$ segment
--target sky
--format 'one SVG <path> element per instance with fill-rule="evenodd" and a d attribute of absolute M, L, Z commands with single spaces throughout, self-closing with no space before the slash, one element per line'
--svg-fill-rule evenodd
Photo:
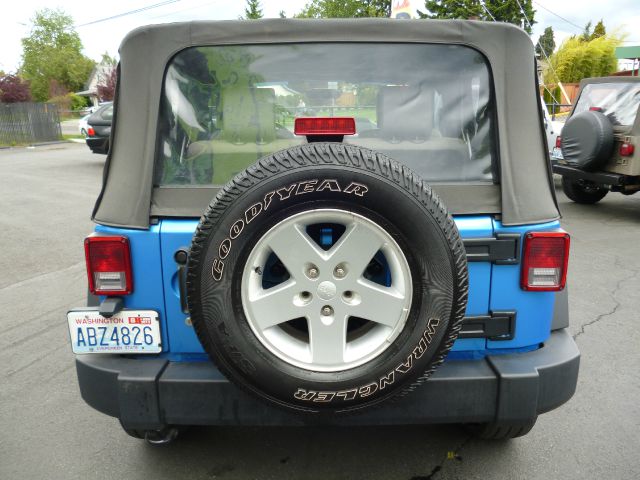
<path fill-rule="evenodd" d="M 244 13 L 245 0 L 137 0 L 101 2 L 93 2 L 85 0 L 22 0 L 4 9 L 0 25 L 0 71 L 13 72 L 19 67 L 22 50 L 20 39 L 28 35 L 31 28 L 31 19 L 35 11 L 44 8 L 60 8 L 73 17 L 76 27 L 84 46 L 84 54 L 98 61 L 104 51 L 115 56 L 122 38 L 132 29 L 146 24 L 195 20 L 236 19 Z M 640 0 L 610 0 L 606 2 L 599 0 L 532 0 L 536 11 L 532 39 L 535 43 L 546 26 L 553 26 L 557 45 L 568 36 L 581 32 L 585 24 L 591 20 L 594 25 L 602 18 L 608 31 L 617 30 L 626 35 L 625 45 L 640 45 Z M 290 17 L 305 6 L 306 0 L 262 0 L 264 17 L 277 17 L 281 9 Z M 154 5 L 159 5 L 153 8 L 88 25 L 93 22 Z M 414 7 L 424 9 L 422 0 L 411 0 Z"/>

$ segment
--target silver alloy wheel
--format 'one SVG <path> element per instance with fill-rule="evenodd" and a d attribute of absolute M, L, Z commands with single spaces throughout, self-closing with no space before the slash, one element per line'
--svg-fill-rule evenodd
<path fill-rule="evenodd" d="M 241 295 L 244 312 L 251 328 L 261 343 L 274 354 L 288 363 L 308 370 L 329 372 L 346 370 L 368 362 L 388 348 L 403 330 L 410 310 L 412 298 L 412 282 L 408 263 L 402 251 L 391 235 L 373 221 L 352 212 L 334 209 L 318 209 L 299 213 L 278 223 L 259 239 L 250 254 L 243 271 Z M 345 227 L 345 231 L 329 249 L 325 250 L 308 235 L 307 227 L 319 224 L 337 224 Z M 272 254 L 276 255 L 288 272 L 290 278 L 270 288 L 263 287 L 263 275 L 268 260 Z M 390 286 L 385 286 L 364 277 L 365 271 L 377 252 L 382 252 L 390 273 Z M 307 334 L 301 335 L 287 326 L 290 320 L 306 318 Z M 364 325 L 351 332 L 348 327 L 350 317 L 365 320 Z"/>

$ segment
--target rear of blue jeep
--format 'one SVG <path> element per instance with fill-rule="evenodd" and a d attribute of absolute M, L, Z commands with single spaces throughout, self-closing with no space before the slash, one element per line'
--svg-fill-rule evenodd
<path fill-rule="evenodd" d="M 160 108 L 148 125 L 155 125 L 152 172 L 148 226 L 101 220 L 99 205 L 95 232 L 85 239 L 90 296 L 89 305 L 69 312 L 69 326 L 82 397 L 100 412 L 119 418 L 127 433 L 160 441 L 172 437 L 175 427 L 187 425 L 250 425 L 470 423 L 486 438 L 514 437 L 528 432 L 538 415 L 557 407 L 574 395 L 580 355 L 568 331 L 567 274 L 570 238 L 553 215 L 514 219 L 514 210 L 503 197 L 518 201 L 519 193 L 505 176 L 544 178 L 540 203 L 554 203 L 550 179 L 501 167 L 507 156 L 499 139 L 509 135 L 500 116 L 500 80 L 494 80 L 489 58 L 472 46 L 425 43 L 314 43 L 185 47 L 167 61 L 159 92 Z M 286 253 L 273 248 L 263 255 L 257 250 L 288 221 L 274 211 L 267 217 L 272 199 L 290 202 L 315 195 L 316 214 L 307 204 L 297 215 L 310 215 L 305 234 L 321 254 L 334 251 L 349 228 L 335 208 L 356 213 L 375 208 L 366 201 L 372 187 L 353 169 L 349 184 L 340 157 L 371 152 L 382 166 L 407 166 L 406 174 L 433 189 L 451 214 L 467 260 L 454 274 L 463 277 L 451 303 L 464 307 L 462 316 L 451 313 L 447 335 L 456 342 L 434 346 L 445 360 L 428 363 L 427 374 L 415 377 L 390 401 L 371 409 L 364 398 L 389 386 L 400 367 L 375 384 L 354 390 L 362 402 L 356 415 L 341 416 L 337 407 L 306 414 L 300 405 L 251 384 L 251 372 L 243 371 L 251 355 L 238 346 L 238 369 L 233 365 L 234 347 L 228 357 L 217 353 L 209 334 L 233 343 L 233 333 L 223 332 L 201 307 L 218 293 L 203 293 L 212 282 L 234 275 L 224 287 L 239 302 L 223 314 L 231 324 L 247 322 L 259 348 L 311 376 L 323 371 L 327 390 L 300 389 L 292 395 L 313 403 L 351 397 L 327 380 L 367 366 L 400 340 L 421 290 L 432 288 L 415 278 L 422 252 L 403 248 L 402 226 L 368 262 L 358 283 L 381 290 L 378 301 L 354 289 L 342 292 L 342 303 L 331 303 L 343 277 L 349 276 L 348 261 L 335 265 L 327 278 L 317 262 L 305 261 L 299 281 L 314 287 L 296 293 L 293 302 L 303 308 L 321 296 L 319 324 L 331 325 L 339 305 L 374 302 L 370 310 L 384 310 L 384 290 L 395 288 L 402 274 L 414 282 L 393 334 L 376 346 L 384 320 L 361 318 L 346 325 L 345 365 L 315 361 L 313 320 L 287 319 L 264 335 L 251 308 L 251 275 L 260 274 L 259 291 L 275 292 L 297 279 Z M 228 181 L 227 194 L 257 176 L 256 160 L 264 169 L 283 164 L 285 155 L 309 157 L 312 148 L 335 156 L 306 169 L 317 174 L 304 180 L 271 172 L 283 186 L 242 207 L 243 215 L 215 241 L 216 211 L 233 209 L 222 194 L 212 199 Z M 112 160 L 124 151 L 126 115 L 128 57 L 125 48 L 114 125 Z M 265 225 L 260 234 L 246 241 L 246 259 L 264 259 L 253 271 L 240 264 L 232 269 L 230 251 L 240 248 L 244 228 L 256 218 Z M 549 173 L 540 118 L 535 118 L 533 137 L 539 137 L 539 170 Z M 116 159 L 104 183 L 126 180 Z M 427 336 L 407 359 L 417 363 L 429 345 Z M 533 88 L 523 109 L 539 113 Z M 326 208 L 323 194 L 343 194 L 334 204 Z M 384 219 L 373 215 L 370 234 L 375 236 Z M 372 351 L 356 356 L 368 339 Z M 333 178 L 329 166 L 344 176 Z M 531 191 L 521 194 L 531 204 Z M 398 216 L 408 210 L 397 204 Z M 275 311 L 290 308 L 284 301 Z M 425 256 L 431 247 L 425 238 Z M 306 359 L 306 341 L 312 354 Z"/>

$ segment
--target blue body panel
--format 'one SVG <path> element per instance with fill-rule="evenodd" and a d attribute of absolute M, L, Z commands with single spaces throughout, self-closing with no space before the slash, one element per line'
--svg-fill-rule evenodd
<path fill-rule="evenodd" d="M 146 230 L 135 230 L 98 226 L 96 232 L 129 236 L 132 252 L 134 283 L 134 293 L 125 298 L 125 308 L 152 308 L 160 313 L 164 356 L 176 361 L 187 360 L 208 359 L 191 325 L 187 323 L 188 316 L 181 309 L 177 266 L 173 257 L 177 249 L 189 247 L 198 219 L 166 219 Z M 555 294 L 551 292 L 528 292 L 520 289 L 520 265 L 493 265 L 488 262 L 470 262 L 468 266 L 470 289 L 466 315 L 487 315 L 490 311 L 513 310 L 517 312 L 515 337 L 510 341 L 494 341 L 483 339 L 460 339 L 456 341 L 450 354 L 449 358 L 480 358 L 488 354 L 521 352 L 534 349 L 548 338 L 552 319 Z M 454 219 L 463 238 L 488 238 L 497 233 L 515 233 L 522 234 L 529 231 L 559 230 L 559 222 L 515 227 L 506 227 L 489 216 L 459 216 Z"/>
<path fill-rule="evenodd" d="M 538 292 L 521 290 L 520 285 L 521 265 L 494 265 L 491 284 L 490 309 L 495 311 L 506 310 L 517 310 L 515 338 L 511 340 L 503 341 L 487 341 L 487 348 L 492 349 L 518 348 L 541 343 L 549 338 L 555 299 L 555 292 Z M 557 230 L 561 227 L 558 221 L 541 224 L 512 227 L 505 227 L 498 221 L 494 221 L 494 230 L 496 234 L 503 233 L 516 233 L 523 234 L 529 231 L 550 231 Z"/>
<path fill-rule="evenodd" d="M 162 256 L 163 271 L 165 272 L 164 283 L 169 329 L 169 334 L 172 339 L 172 353 L 192 353 L 205 354 L 204 350 L 198 339 L 192 326 L 185 323 L 188 315 L 182 312 L 181 308 L 177 266 L 173 257 L 178 249 L 190 246 L 193 234 L 198 224 L 198 220 L 165 220 L 161 221 Z"/>
<path fill-rule="evenodd" d="M 138 309 L 148 309 L 158 311 L 161 323 L 162 345 L 163 351 L 168 351 L 171 347 L 167 326 L 165 300 L 163 294 L 163 279 L 162 264 L 157 260 L 161 257 L 160 238 L 160 227 L 156 225 L 151 226 L 149 230 L 140 230 L 108 227 L 99 225 L 95 228 L 96 232 L 109 235 L 123 235 L 128 237 L 130 246 L 133 272 L 133 283 L 134 289 L 132 294 L 123 296 L 125 308 Z"/>
<path fill-rule="evenodd" d="M 489 310 L 489 303 L 491 280 L 491 264 L 488 262 L 468 262 L 469 280 L 469 294 L 466 315 L 486 315 Z M 468 238 L 488 238 L 493 236 L 493 226 L 491 217 L 487 216 L 464 216 L 455 218 L 456 224 L 463 239 Z M 482 338 L 470 338 L 468 339 L 459 339 L 454 343 L 451 352 L 484 350 L 486 347 L 486 340 Z"/>

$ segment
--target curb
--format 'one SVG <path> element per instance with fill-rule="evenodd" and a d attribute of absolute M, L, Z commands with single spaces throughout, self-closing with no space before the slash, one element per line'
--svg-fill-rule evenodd
<path fill-rule="evenodd" d="M 30 148 L 42 146 L 46 146 L 59 144 L 72 143 L 85 143 L 85 139 L 70 139 L 68 140 L 62 140 L 46 142 L 34 143 L 25 145 L 7 146 L 0 146 L 0 150 L 5 150 L 17 148 Z"/>

